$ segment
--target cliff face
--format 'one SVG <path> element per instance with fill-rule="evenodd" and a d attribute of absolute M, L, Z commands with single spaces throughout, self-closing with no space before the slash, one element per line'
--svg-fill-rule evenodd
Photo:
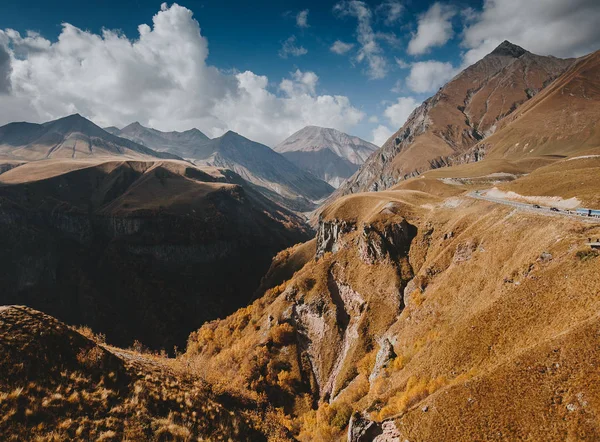
<path fill-rule="evenodd" d="M 206 321 L 228 314 L 248 302 L 275 254 L 281 249 L 306 239 L 308 231 L 297 217 L 242 186 L 228 183 L 235 176 L 216 173 L 212 176 L 198 169 L 191 173 L 188 165 L 180 166 L 124 162 L 86 168 L 39 181 L 0 186 L 1 260 L 3 264 L 0 270 L 0 304 L 25 304 L 49 313 L 71 324 L 85 324 L 106 335 L 111 343 L 127 346 L 137 339 L 152 348 L 172 350 L 174 345 L 183 347 L 190 332 Z M 20 173 L 25 176 L 28 166 L 24 165 Z M 186 173 L 198 178 L 185 178 Z"/>
<path fill-rule="evenodd" d="M 532 54 L 517 46 L 505 42 L 494 51 L 472 66 L 465 69 L 413 112 L 405 124 L 376 152 L 370 156 L 361 169 L 334 193 L 330 200 L 340 196 L 358 192 L 383 190 L 391 187 L 401 181 L 418 175 L 426 170 L 480 158 L 481 151 L 477 153 L 468 151 L 476 144 L 496 131 L 498 123 L 563 73 L 574 61 Z"/>
<path fill-rule="evenodd" d="M 598 358 L 597 350 L 577 355 L 569 348 L 589 348 L 588 341 L 579 339 L 597 329 L 598 255 L 580 250 L 588 235 L 599 230 L 565 218 L 554 219 L 460 196 L 442 197 L 416 190 L 399 190 L 348 196 L 325 208 L 318 226 L 314 259 L 305 259 L 303 250 L 295 247 L 279 259 L 294 262 L 295 273 L 286 281 L 267 289 L 261 298 L 227 318 L 207 324 L 191 335 L 184 362 L 202 367 L 202 376 L 210 383 L 220 384 L 225 376 L 230 389 L 268 397 L 270 403 L 284 409 L 299 440 L 336 440 L 347 434 L 350 440 L 443 440 L 446 433 L 456 439 L 495 436 L 499 430 L 508 439 L 519 438 L 535 430 L 545 440 L 562 440 L 562 435 L 595 418 L 596 412 L 589 405 L 598 403 L 600 396 L 571 373 Z M 586 418 L 564 419 L 566 403 L 580 411 Z M 595 424 L 585 425 L 585 439 L 593 440 L 600 429 Z M 434 188 L 452 194 L 456 187 L 439 183 Z M 537 409 L 535 417 L 521 413 L 522 406 Z M 577 405 L 576 391 L 588 405 Z M 522 405 L 506 409 L 509 399 Z M 557 423 L 552 429 L 542 422 Z"/>

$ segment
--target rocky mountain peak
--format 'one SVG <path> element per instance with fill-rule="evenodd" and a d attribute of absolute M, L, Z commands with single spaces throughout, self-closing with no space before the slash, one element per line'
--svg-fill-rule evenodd
<path fill-rule="evenodd" d="M 497 47 L 489 55 L 502 56 L 506 56 L 516 58 L 518 58 L 527 53 L 528 51 L 519 46 L 512 43 L 507 40 L 505 40 Z"/>

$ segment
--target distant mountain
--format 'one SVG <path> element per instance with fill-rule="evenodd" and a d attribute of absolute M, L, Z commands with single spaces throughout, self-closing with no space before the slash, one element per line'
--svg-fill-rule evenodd
<path fill-rule="evenodd" d="M 310 211 L 316 207 L 316 202 L 330 195 L 334 188 L 312 174 L 297 167 L 281 155 L 265 145 L 250 140 L 230 130 L 222 136 L 208 141 L 196 150 L 194 161 L 198 164 L 215 166 L 232 170 L 254 185 L 266 196 L 287 207 L 297 211 Z"/>
<path fill-rule="evenodd" d="M 197 164 L 227 168 L 234 171 L 252 184 L 268 198 L 292 210 L 302 212 L 314 210 L 316 202 L 323 199 L 333 192 L 334 188 L 311 174 L 297 167 L 269 147 L 253 141 L 231 131 L 218 138 L 211 139 L 195 128 L 184 132 L 162 132 L 155 129 L 145 127 L 136 122 L 116 132 L 120 136 L 142 144 L 158 151 L 165 151 L 180 156 Z M 115 128 L 106 128 L 111 131 Z"/>
<path fill-rule="evenodd" d="M 347 178 L 351 176 L 378 147 L 373 144 L 354 136 L 349 135 L 334 129 L 314 126 L 307 126 L 292 135 L 273 149 L 280 153 L 297 166 L 312 173 L 337 188 Z"/>
<path fill-rule="evenodd" d="M 338 189 L 332 198 L 352 193 L 386 189 L 405 179 L 415 176 L 427 170 L 446 165 L 449 158 L 465 153 L 477 143 L 495 132 L 501 120 L 512 113 L 563 73 L 573 63 L 573 59 L 564 60 L 549 56 L 537 56 L 509 42 L 505 41 L 483 59 L 461 72 L 413 112 L 407 121 L 377 152 L 369 158 L 357 173 Z"/>
<path fill-rule="evenodd" d="M 135 122 L 120 130 L 114 127 L 106 128 L 106 130 L 117 135 L 161 152 L 168 152 L 186 159 L 194 159 L 198 146 L 210 140 L 204 133 L 197 129 L 193 129 L 182 132 L 173 131 L 169 132 L 164 132 L 151 128 L 144 127 L 139 122 Z"/>
<path fill-rule="evenodd" d="M 37 160 L 51 158 L 68 158 L 81 159 L 112 156 L 121 156 L 127 158 L 148 159 L 152 158 L 173 159 L 179 159 L 179 156 L 164 152 L 157 152 L 147 147 L 114 135 L 106 131 L 78 114 L 70 116 L 42 124 L 26 123 L 27 122 L 11 123 L 0 127 L 0 155 L 13 159 L 26 160 Z"/>

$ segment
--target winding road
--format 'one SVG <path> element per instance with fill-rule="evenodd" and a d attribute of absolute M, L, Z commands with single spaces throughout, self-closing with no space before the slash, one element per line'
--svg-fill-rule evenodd
<path fill-rule="evenodd" d="M 551 207 L 537 207 L 533 204 L 512 201 L 499 198 L 489 197 L 484 194 L 487 191 L 474 191 L 467 194 L 468 197 L 475 199 L 487 201 L 514 207 L 520 210 L 526 211 L 547 216 L 560 217 L 566 217 L 593 224 L 600 224 L 600 218 L 592 217 L 588 217 L 574 213 L 576 212 L 562 210 L 554 211 L 549 208 Z"/>

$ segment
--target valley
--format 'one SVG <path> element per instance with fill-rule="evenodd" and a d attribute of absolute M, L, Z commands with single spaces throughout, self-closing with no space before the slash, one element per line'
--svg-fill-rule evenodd
<path fill-rule="evenodd" d="M 306 108 L 311 99 L 342 107 L 345 97 L 315 98 L 316 77 L 298 71 L 278 85 L 287 100 L 278 105 L 269 93 L 250 93 L 248 84 L 266 84 L 268 78 L 235 72 L 239 86 L 223 97 L 217 109 L 223 113 L 228 100 L 258 98 L 249 117 L 234 126 L 253 134 L 263 101 L 277 107 L 283 126 L 260 132 L 260 143 L 219 123 L 210 129 L 158 130 L 166 120 L 148 118 L 124 125 L 99 125 L 77 113 L 43 123 L 12 122 L 0 127 L 0 390 L 0 434 L 7 440 L 186 441 L 190 440 L 368 442 L 515 440 L 600 441 L 600 250 L 600 182 L 600 51 L 572 58 L 538 55 L 506 40 L 476 62 L 457 73 L 413 111 L 381 146 L 325 125 L 297 127 L 287 106 L 299 97 Z M 110 44 L 129 49 L 126 36 L 114 34 Z M 226 88 L 215 67 L 210 87 Z M 208 125 L 215 115 L 178 122 L 177 129 L 193 120 Z M 290 134 L 269 145 L 263 144 L 287 128 Z M 364 30 L 372 16 L 356 13 Z M 307 30 L 308 9 L 296 26 Z M 352 48 L 339 40 L 335 54 Z M 145 60 L 159 53 L 137 49 Z M 138 46 L 149 30 L 140 26 Z M 182 44 L 177 50 L 199 50 Z M 119 121 L 137 114 L 124 112 Z"/>

